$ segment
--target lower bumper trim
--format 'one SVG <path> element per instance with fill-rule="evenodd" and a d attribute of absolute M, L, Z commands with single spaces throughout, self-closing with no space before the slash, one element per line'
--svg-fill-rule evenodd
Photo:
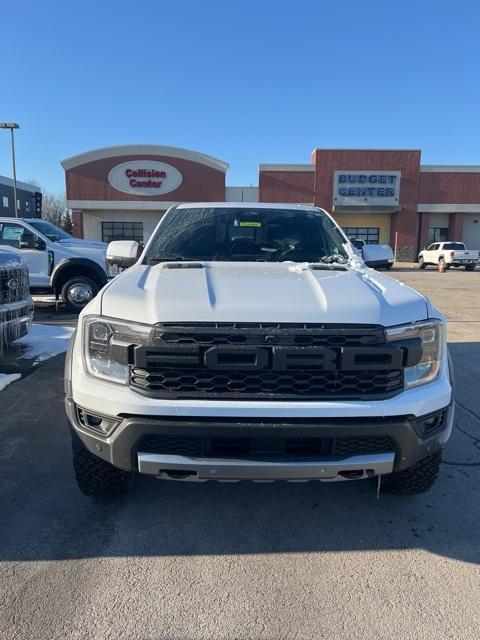
<path fill-rule="evenodd" d="M 394 464 L 394 452 L 350 457 L 341 460 L 323 459 L 312 461 L 274 461 L 233 459 L 193 458 L 177 455 L 147 453 L 139 451 L 138 456 L 138 469 L 140 473 L 157 476 L 161 478 L 203 481 L 209 480 L 228 481 L 248 480 L 253 481 L 271 481 L 276 480 L 299 481 L 313 480 L 326 481 L 338 481 L 352 479 L 360 479 L 392 473 Z"/>

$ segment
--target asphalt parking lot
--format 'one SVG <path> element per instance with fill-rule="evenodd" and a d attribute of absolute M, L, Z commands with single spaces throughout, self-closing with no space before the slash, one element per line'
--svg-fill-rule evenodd
<path fill-rule="evenodd" d="M 330 484 L 195 484 L 162 482 L 140 476 L 129 496 L 118 503 L 91 502 L 77 491 L 70 463 L 70 442 L 64 419 L 62 377 L 63 355 L 53 358 L 0 394 L 0 622 L 2 639 L 168 639 L 197 640 L 209 638 L 254 639 L 330 638 L 347 639 L 478 639 L 480 624 L 480 505 L 479 494 L 480 472 L 480 272 L 450 271 L 446 273 L 400 269 L 390 274 L 427 294 L 447 317 L 450 348 L 456 369 L 457 391 L 456 428 L 446 450 L 440 479 L 431 492 L 415 497 L 377 496 L 374 482 Z M 36 321 L 71 325 L 76 320 L 46 305 L 37 309 Z"/>

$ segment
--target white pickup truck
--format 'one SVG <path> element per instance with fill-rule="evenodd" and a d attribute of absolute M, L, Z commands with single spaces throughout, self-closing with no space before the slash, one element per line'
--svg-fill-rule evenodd
<path fill-rule="evenodd" d="M 440 469 L 441 451 L 452 430 L 454 408 L 452 379 L 442 315 L 425 297 L 392 278 L 366 268 L 339 227 L 325 211 L 310 206 L 228 202 L 175 205 L 167 211 L 138 260 L 136 242 L 112 242 L 107 252 L 113 263 L 128 268 L 108 284 L 83 310 L 65 362 L 66 407 L 73 439 L 73 463 L 80 490 L 91 497 L 124 494 L 136 472 L 174 480 L 267 481 L 343 481 L 376 478 L 386 492 L 414 494 L 430 489 Z"/>
<path fill-rule="evenodd" d="M 419 268 L 422 269 L 429 265 L 444 265 L 446 269 L 453 267 L 464 267 L 468 271 L 473 271 L 479 259 L 479 250 L 467 250 L 464 243 L 448 241 L 434 243 L 420 252 L 418 258 Z"/>
<path fill-rule="evenodd" d="M 61 298 L 69 311 L 78 313 L 108 281 L 106 261 L 106 244 L 101 242 L 92 242 L 74 238 L 48 221 L 40 219 L 19 219 L 0 217 L 0 250 L 9 251 L 16 255 L 20 253 L 29 270 L 30 289 L 33 294 L 54 294 L 57 298 Z"/>

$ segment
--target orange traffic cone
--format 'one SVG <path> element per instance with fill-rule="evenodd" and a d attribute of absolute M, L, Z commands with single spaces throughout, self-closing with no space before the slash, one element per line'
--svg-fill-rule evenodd
<path fill-rule="evenodd" d="M 441 261 L 440 260 L 438 269 L 439 273 L 445 273 L 446 271 L 445 265 L 444 261 Z"/>

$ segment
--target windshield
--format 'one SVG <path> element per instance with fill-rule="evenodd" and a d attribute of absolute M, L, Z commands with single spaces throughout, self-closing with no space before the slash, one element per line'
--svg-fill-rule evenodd
<path fill-rule="evenodd" d="M 452 243 L 446 243 L 443 245 L 443 249 L 448 250 L 464 250 L 466 246 L 462 243 L 456 243 L 450 242 Z"/>
<path fill-rule="evenodd" d="M 150 264 L 167 260 L 244 261 L 279 262 L 285 261 L 338 263 L 347 262 L 348 256 L 342 244 L 346 242 L 339 230 L 325 214 L 319 211 L 297 210 L 230 208 L 193 208 L 173 210 L 166 215 L 156 231 L 148 248 L 144 261 Z"/>
<path fill-rule="evenodd" d="M 35 220 L 33 221 L 28 221 L 30 225 L 40 232 L 50 240 L 54 242 L 57 242 L 64 239 L 70 239 L 73 237 L 58 227 L 47 221 L 43 220 Z"/>

